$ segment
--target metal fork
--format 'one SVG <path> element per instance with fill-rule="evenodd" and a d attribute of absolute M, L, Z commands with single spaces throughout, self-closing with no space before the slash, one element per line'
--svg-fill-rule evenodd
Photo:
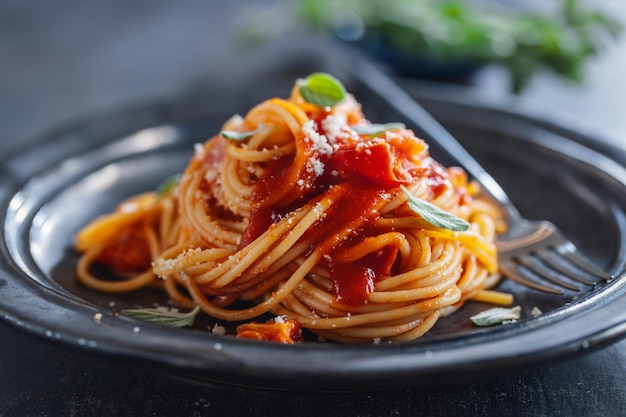
<path fill-rule="evenodd" d="M 363 58 L 356 58 L 358 62 L 354 64 L 357 79 L 383 98 L 387 98 L 387 104 L 420 129 L 424 139 L 436 142 L 478 182 L 486 193 L 500 205 L 506 217 L 508 229 L 497 241 L 499 267 L 502 274 L 510 279 L 528 287 L 555 295 L 564 293 L 558 287 L 579 292 L 581 287 L 573 282 L 591 286 L 595 285 L 599 279 L 608 281 L 614 277 L 600 268 L 579 251 L 572 242 L 565 237 L 554 224 L 548 221 L 533 221 L 523 218 L 499 184 L 494 179 L 448 131 L 406 92 L 372 62 Z M 556 285 L 557 287 L 543 285 L 542 280 Z"/>

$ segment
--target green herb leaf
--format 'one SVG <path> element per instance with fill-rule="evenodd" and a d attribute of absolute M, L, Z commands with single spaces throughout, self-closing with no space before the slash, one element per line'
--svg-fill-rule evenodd
<path fill-rule="evenodd" d="M 127 309 L 120 311 L 123 315 L 134 318 L 159 324 L 172 327 L 191 327 L 200 309 L 199 307 L 195 307 L 192 311 L 185 313 L 157 308 L 133 309 Z"/>
<path fill-rule="evenodd" d="M 221 130 L 221 136 L 226 139 L 238 141 L 242 141 L 246 140 L 250 138 L 264 129 L 264 125 L 260 124 L 256 130 L 242 132 L 230 130 Z"/>
<path fill-rule="evenodd" d="M 384 124 L 380 124 L 360 125 L 352 126 L 352 128 L 357 134 L 367 136 L 377 136 L 387 131 L 392 130 L 396 130 L 405 129 L 405 125 L 402 123 L 388 123 Z"/>
<path fill-rule="evenodd" d="M 171 176 L 161 183 L 158 187 L 156 191 L 157 197 L 163 197 L 167 195 L 171 192 L 177 187 L 180 182 L 181 176 L 180 174 L 176 174 Z"/>
<path fill-rule="evenodd" d="M 512 308 L 498 308 L 498 307 L 489 309 L 475 315 L 470 318 L 474 325 L 481 327 L 486 327 L 504 323 L 508 321 L 518 320 L 520 317 L 521 309 L 520 305 Z"/>
<path fill-rule="evenodd" d="M 311 104 L 322 107 L 333 106 L 344 100 L 346 93 L 345 89 L 341 82 L 332 76 L 326 73 L 319 72 L 310 75 L 307 78 L 298 80 L 299 90 L 300 94 L 304 100 Z"/>
<path fill-rule="evenodd" d="M 437 227 L 453 231 L 465 231 L 470 227 L 469 223 L 462 219 L 422 199 L 420 199 L 412 195 L 409 190 L 402 186 L 401 189 L 406 193 L 409 198 L 408 203 L 409 207 L 416 213 L 420 215 L 425 221 Z"/>

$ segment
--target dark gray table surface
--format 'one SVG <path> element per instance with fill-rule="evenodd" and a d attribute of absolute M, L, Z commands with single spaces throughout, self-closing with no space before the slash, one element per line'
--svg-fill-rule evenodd
<path fill-rule="evenodd" d="M 76 120 L 112 110 L 180 95 L 213 82 L 235 86 L 238 75 L 249 74 L 252 67 L 259 73 L 318 47 L 314 39 L 282 39 L 246 54 L 233 47 L 230 30 L 242 20 L 242 14 L 259 12 L 263 5 L 277 2 L 242 2 L 238 5 L 188 0 L 176 2 L 140 1 L 38 1 L 20 2 L 0 0 L 0 160 L 49 131 Z M 0 416 L 165 415 L 265 415 L 269 416 L 328 415 L 389 416 L 408 415 L 501 416 L 609 416 L 626 415 L 626 340 L 586 355 L 547 366 L 436 387 L 360 393 L 330 394 L 268 391 L 195 382 L 148 366 L 110 357 L 103 357 L 43 342 L 0 323 Z M 518 106 L 538 115 L 585 129 L 603 131 L 602 137 L 626 147 L 626 59 L 626 42 L 620 41 L 587 67 L 587 82 L 582 86 L 566 85 L 548 74 L 540 76 L 521 97 L 512 99 L 505 93 L 505 76 L 498 68 L 488 68 L 472 80 L 476 90 L 486 99 Z M 604 1 L 606 7 L 625 20 L 626 10 L 621 1 Z"/>

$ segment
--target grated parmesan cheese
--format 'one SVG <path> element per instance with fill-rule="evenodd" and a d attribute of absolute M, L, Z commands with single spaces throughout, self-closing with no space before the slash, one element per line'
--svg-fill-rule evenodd
<path fill-rule="evenodd" d="M 165 306 L 159 305 L 155 305 L 154 308 L 158 311 L 165 313 L 177 313 L 181 312 L 177 309 L 178 308 Z"/>
<path fill-rule="evenodd" d="M 214 163 L 211 169 L 207 170 L 204 177 L 206 181 L 210 183 L 215 182 L 220 183 L 221 175 L 221 167 L 219 163 Z"/>
<path fill-rule="evenodd" d="M 315 158 L 311 158 L 307 163 L 307 164 L 306 168 L 308 172 L 313 173 L 318 177 L 322 175 L 324 172 L 325 165 L 319 160 Z"/>
<path fill-rule="evenodd" d="M 232 125 L 230 124 L 236 125 L 240 125 L 243 123 L 244 119 L 240 114 L 235 114 L 229 118 L 225 124 L 228 125 Z"/>
<path fill-rule="evenodd" d="M 326 138 L 331 144 L 335 144 L 337 140 L 341 134 L 343 129 L 347 124 L 347 120 L 345 115 L 333 114 L 326 117 L 322 122 L 322 126 L 326 134 Z"/>
<path fill-rule="evenodd" d="M 200 159 L 204 159 L 205 153 L 205 149 L 202 143 L 195 143 L 194 146 L 194 153 L 196 157 Z"/>
<path fill-rule="evenodd" d="M 211 330 L 212 334 L 221 336 L 226 335 L 226 328 L 216 323 Z"/>
<path fill-rule="evenodd" d="M 305 141 L 312 144 L 313 149 L 322 154 L 329 155 L 333 153 L 333 147 L 329 143 L 327 137 L 318 133 L 316 124 L 314 120 L 309 120 L 302 126 L 302 130 L 305 135 Z"/>
<path fill-rule="evenodd" d="M 95 313 L 93 317 L 93 321 L 96 323 L 100 324 L 103 316 L 101 313 Z"/>
<path fill-rule="evenodd" d="M 202 252 L 202 248 L 196 247 L 197 248 L 188 249 L 182 252 L 175 257 L 170 259 L 158 258 L 152 262 L 152 266 L 156 273 L 158 270 L 158 275 L 161 276 L 169 274 L 173 272 L 177 269 L 181 268 L 185 259 L 195 254 Z"/>

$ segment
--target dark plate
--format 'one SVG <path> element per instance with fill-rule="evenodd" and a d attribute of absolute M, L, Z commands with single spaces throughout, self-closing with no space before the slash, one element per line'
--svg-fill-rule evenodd
<path fill-rule="evenodd" d="M 514 324 L 484 329 L 472 328 L 468 317 L 487 306 L 470 302 L 454 315 L 441 320 L 429 334 L 413 343 L 358 346 L 311 342 L 289 346 L 211 335 L 213 320 L 206 318 L 193 329 L 166 328 L 115 315 L 122 308 L 164 302 L 161 294 L 149 290 L 116 296 L 97 293 L 77 285 L 72 274 L 76 257 L 72 250 L 73 233 L 95 216 L 112 209 L 123 197 L 154 188 L 169 175 L 182 171 L 193 151 L 193 145 L 218 131 L 222 122 L 235 113 L 243 113 L 265 97 L 288 95 L 294 76 L 277 76 L 260 87 L 223 91 L 218 88 L 179 100 L 104 115 L 72 125 L 40 139 L 35 146 L 9 156 L 1 167 L 0 218 L 4 228 L 0 251 L 0 315 L 5 321 L 35 336 L 96 353 L 148 361 L 169 370 L 211 380 L 270 388 L 330 391 L 376 389 L 418 385 L 492 373 L 571 356 L 614 341 L 626 334 L 626 280 L 621 276 L 607 283 L 557 296 L 544 294 L 504 281 L 499 288 L 513 292 L 524 317 Z M 526 217 L 551 219 L 596 262 L 618 275 L 623 271 L 626 230 L 623 211 L 626 206 L 626 155 L 592 137 L 511 112 L 490 108 L 467 98 L 460 89 L 451 96 L 424 95 L 423 101 L 499 180 Z M 348 87 L 362 103 L 369 118 L 377 122 L 401 120 L 382 99 L 362 83 L 348 81 Z M 530 312 L 535 306 L 544 313 L 535 318 Z M 99 324 L 93 319 L 96 312 L 103 315 Z M 432 151 L 436 158 L 440 153 L 434 145 Z"/>

